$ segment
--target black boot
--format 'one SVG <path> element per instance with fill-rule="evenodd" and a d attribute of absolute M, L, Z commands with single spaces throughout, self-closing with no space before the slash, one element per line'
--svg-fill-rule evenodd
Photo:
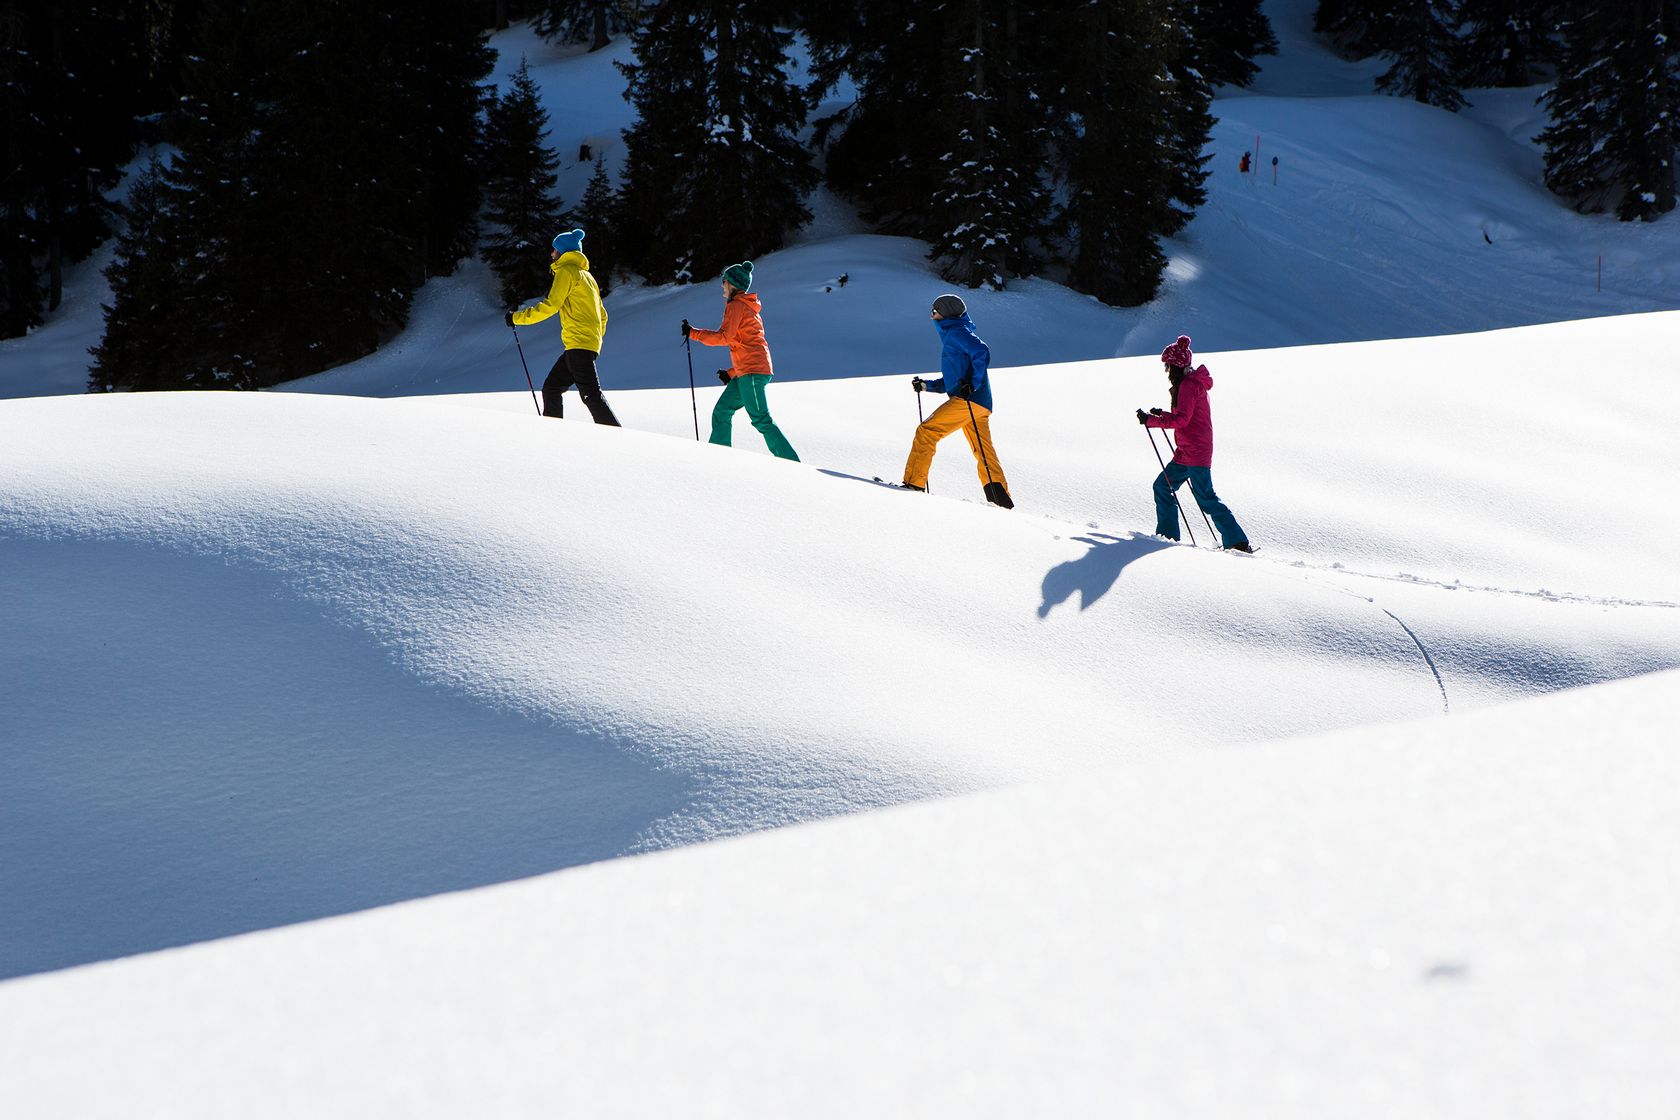
<path fill-rule="evenodd" d="M 988 501 L 1003 508 L 1010 509 L 1014 508 L 1014 504 L 1010 496 L 1002 483 L 991 482 L 984 485 L 984 493 Z"/>

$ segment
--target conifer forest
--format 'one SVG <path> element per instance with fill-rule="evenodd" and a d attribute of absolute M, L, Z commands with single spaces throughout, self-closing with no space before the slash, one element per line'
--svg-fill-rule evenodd
<path fill-rule="evenodd" d="M 728 262 L 774 251 L 811 219 L 810 194 L 826 185 L 876 231 L 923 240 L 933 267 L 954 286 L 1003 288 L 1019 277 L 1045 276 L 1118 307 L 1149 303 L 1167 267 L 1162 242 L 1182 230 L 1202 203 L 1214 90 L 1249 83 L 1276 42 L 1259 0 L 932 0 L 922 5 L 690 0 L 0 0 L 0 338 L 27 334 L 59 306 L 65 267 L 112 243 L 111 295 L 89 389 L 260 388 L 365 356 L 403 328 L 418 288 L 476 254 L 492 267 L 507 301 L 542 286 L 552 234 L 575 223 L 588 229 L 592 267 L 604 290 L 631 277 L 653 285 L 711 280 Z M 1680 112 L 1680 0 L 1319 0 L 1314 30 L 1346 57 L 1383 59 L 1377 90 L 1454 112 L 1488 87 L 1533 87 L 1545 110 L 1545 183 L 1564 207 L 1654 221 L 1675 208 L 1674 156 Z M 628 39 L 634 61 L 619 63 L 636 118 L 614 163 L 598 158 L 583 197 L 559 198 L 546 112 L 527 72 L 494 86 L 488 34 L 523 19 L 548 38 L 586 52 Z M 825 94 L 844 79 L 856 98 L 819 113 Z"/>

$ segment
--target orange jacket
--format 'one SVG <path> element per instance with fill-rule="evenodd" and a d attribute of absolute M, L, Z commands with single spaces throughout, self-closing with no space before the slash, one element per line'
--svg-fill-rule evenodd
<path fill-rule="evenodd" d="M 721 326 L 716 331 L 691 327 L 690 338 L 706 346 L 729 346 L 733 367 L 729 372 L 732 377 L 751 375 L 773 376 L 771 355 L 765 338 L 758 295 L 752 293 L 738 292 L 727 301 Z"/>

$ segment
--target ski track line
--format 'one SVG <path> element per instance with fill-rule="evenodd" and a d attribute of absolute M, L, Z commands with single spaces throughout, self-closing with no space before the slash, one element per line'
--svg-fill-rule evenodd
<path fill-rule="evenodd" d="M 1441 697 L 1444 714 L 1450 714 L 1450 699 L 1444 680 L 1429 650 L 1413 629 L 1398 616 L 1371 598 L 1345 587 L 1340 587 L 1314 579 L 1306 580 L 1334 592 L 1353 597 L 1375 607 L 1395 622 L 1405 633 L 1419 652 L 1433 677 Z M 1321 571 L 1327 574 L 1361 575 L 1341 568 L 1323 568 L 1299 562 L 1294 562 L 1287 565 L 1305 571 Z M 1093 522 L 1088 524 L 1087 531 L 1095 531 L 1114 540 L 1119 540 Z M 1191 546 L 1200 552 L 1225 552 L 1221 549 Z M 1050 525 L 1067 524 L 1046 516 L 1043 521 Z M 1438 586 L 1455 589 L 1461 586 L 1442 584 Z M 1372 576 L 1380 579 L 1393 577 Z M 1245 559 L 1256 559 L 1251 556 Z"/>
<path fill-rule="evenodd" d="M 1389 575 L 1346 568 L 1338 562 L 1316 564 L 1305 561 L 1251 555 L 1246 558 L 1308 571 L 1453 591 L 1483 592 L 1560 603 L 1576 603 L 1595 606 L 1664 609 L 1680 609 L 1680 602 L 1588 595 L 1569 592 L 1554 592 L 1544 588 L 1532 591 L 1494 586 L 1464 584 L 1420 577 L 1403 572 Z M 1041 528 L 1057 539 L 1078 537 L 1089 532 L 1098 532 L 1117 540 L 1129 539 L 1114 536 L 1115 531 L 1128 534 L 1131 540 L 1154 536 L 1140 533 L 1134 529 L 1110 530 L 1097 521 L 1088 521 L 1081 525 L 1051 514 L 1028 514 L 1019 520 L 1039 522 Z M 1180 542 L 1180 547 L 1194 547 L 1197 551 L 1223 553 L 1224 549 Z M 986 505 L 968 498 L 945 495 L 970 504 Z M 1357 597 L 1366 598 L 1346 589 L 1336 588 Z M 843 477 L 862 478 L 855 475 L 839 475 Z M 839 472 L 822 471 L 832 475 Z"/>
<path fill-rule="evenodd" d="M 1399 625 L 1419 651 L 1433 676 L 1442 698 L 1444 714 L 1450 714 L 1450 702 L 1444 680 L 1427 648 L 1408 624 L 1374 599 L 1351 589 L 1305 575 L 1304 582 L 1338 593 L 1350 596 L 1375 607 Z M 1345 569 L 1320 569 L 1298 562 L 1289 565 L 1309 572 L 1320 571 L 1345 573 Z"/>
<path fill-rule="evenodd" d="M 1467 585 L 1457 582 L 1449 583 L 1403 573 L 1388 575 L 1345 568 L 1338 564 L 1324 565 L 1297 561 L 1281 561 L 1299 569 L 1435 588 L 1452 591 L 1482 592 L 1537 599 L 1542 601 L 1578 603 L 1597 606 L 1666 609 L 1680 609 L 1680 603 L 1658 600 L 1627 599 L 1619 597 L 1586 595 L 1567 592 L 1554 592 L 1544 588 L 1533 591 L 1491 586 Z"/>
<path fill-rule="evenodd" d="M 1409 625 L 1391 611 L 1372 600 L 1367 600 L 1392 619 L 1402 628 L 1415 644 L 1433 675 L 1440 691 L 1443 704 L 1443 714 L 1450 714 L 1450 702 L 1444 681 L 1429 651 Z"/>

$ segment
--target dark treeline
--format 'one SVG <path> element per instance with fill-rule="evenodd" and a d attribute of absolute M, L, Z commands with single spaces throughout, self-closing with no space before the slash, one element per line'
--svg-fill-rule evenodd
<path fill-rule="evenodd" d="M 1454 111 L 1465 105 L 1464 89 L 1552 82 L 1541 100 L 1552 122 L 1536 139 L 1543 145 L 1547 186 L 1584 213 L 1612 210 L 1624 220 L 1658 218 L 1675 207 L 1674 156 L 1680 123 L 1680 0 L 1319 0 L 1314 26 L 1351 58 L 1380 56 L 1392 64 L 1376 81 L 1379 89 Z"/>
<path fill-rule="evenodd" d="M 491 264 L 509 304 L 547 283 L 547 242 L 560 228 L 586 227 L 592 268 L 606 287 L 616 274 L 662 282 L 712 279 L 725 264 L 774 250 L 811 219 L 806 199 L 819 180 L 852 202 L 876 229 L 926 240 L 934 266 L 954 285 L 1002 287 L 1018 276 L 1046 275 L 1115 305 L 1140 305 L 1156 295 L 1167 262 L 1162 246 L 1202 204 L 1213 86 L 1249 83 L 1276 41 L 1257 0 L 933 0 L 921 5 L 815 0 L 267 0 L 0 0 L 0 337 L 26 333 L 59 304 L 65 264 L 84 258 L 118 231 L 104 338 L 94 352 L 93 388 L 260 387 L 364 356 L 404 325 L 417 287 L 478 251 Z M 1673 208 L 1679 0 L 1319 0 L 1317 30 L 1349 57 L 1383 56 L 1382 90 L 1453 110 L 1469 89 L 1546 81 L 1551 125 L 1542 135 L 1548 185 L 1574 207 L 1651 220 Z M 521 19 L 552 40 L 592 50 L 628 34 L 634 60 L 621 65 L 637 118 L 619 151 L 575 153 L 595 166 L 582 198 L 561 198 L 543 94 L 525 72 L 492 96 L 488 32 Z M 115 206 L 111 193 L 142 144 L 161 153 L 136 172 Z M 842 81 L 857 92 L 835 111 L 817 112 Z"/>
<path fill-rule="evenodd" d="M 713 0 L 668 0 L 652 6 L 633 39 L 638 63 L 620 66 L 639 119 L 626 131 L 619 227 L 624 265 L 656 282 L 713 280 L 726 265 L 776 249 L 812 216 L 802 202 L 819 180 L 810 154 L 799 140 L 812 104 L 810 94 L 792 79 L 789 54 L 794 35 L 776 24 L 784 5 L 763 0 L 719 4 Z"/>
<path fill-rule="evenodd" d="M 142 118 L 164 106 L 171 86 L 162 61 L 172 56 L 186 16 L 125 0 L 84 0 L 73 5 L 46 0 L 0 0 L 0 337 L 17 337 L 40 323 L 61 302 L 64 265 L 84 258 L 111 235 L 116 212 L 105 196 L 118 183 L 139 139 Z"/>
<path fill-rule="evenodd" d="M 110 272 L 114 298 L 91 377 L 95 388 L 256 387 L 325 369 L 366 354 L 406 323 L 411 295 L 428 276 L 446 274 L 474 249 L 480 200 L 479 145 L 481 103 L 492 60 L 476 18 L 451 0 L 267 0 L 263 5 L 201 0 L 195 31 L 182 55 L 165 138 L 177 149 L 168 167 L 150 171 L 131 200 L 132 220 Z"/>

